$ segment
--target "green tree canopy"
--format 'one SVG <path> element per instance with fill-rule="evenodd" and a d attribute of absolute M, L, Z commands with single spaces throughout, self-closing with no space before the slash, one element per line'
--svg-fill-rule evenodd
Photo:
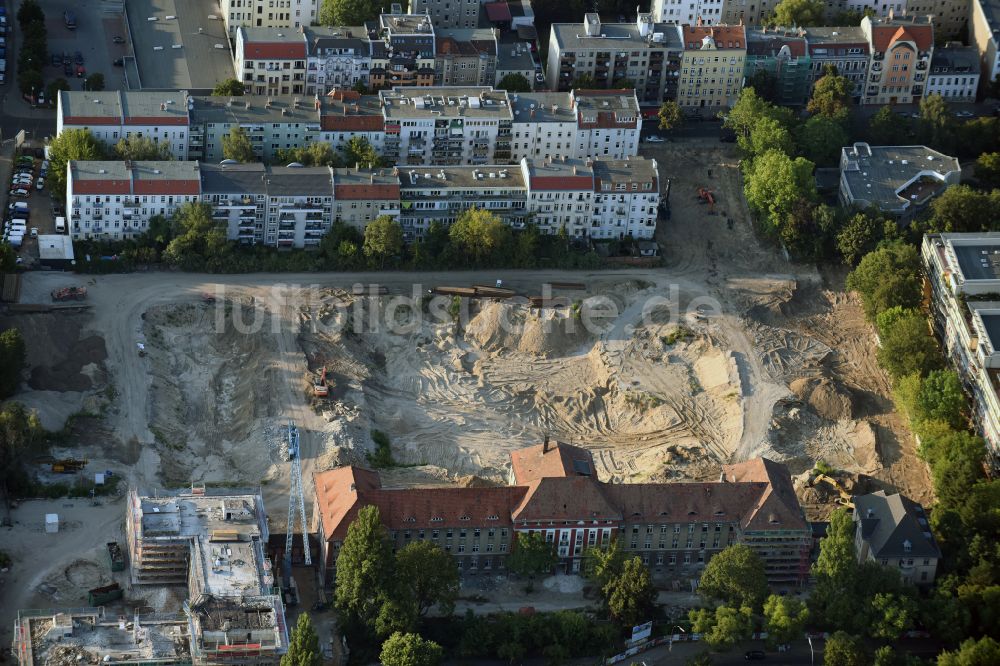
<path fill-rule="evenodd" d="M 769 22 L 773 25 L 787 27 L 805 27 L 823 25 L 825 9 L 825 3 L 821 0 L 782 0 L 774 8 L 774 12 Z"/>
<path fill-rule="evenodd" d="M 328 26 L 359 26 L 364 25 L 366 21 L 377 20 L 379 14 L 383 12 L 387 6 L 380 0 L 323 0 L 321 4 L 318 19 L 320 24 Z"/>
<path fill-rule="evenodd" d="M 288 652 L 280 658 L 280 666 L 322 666 L 323 658 L 319 643 L 319 639 L 308 613 L 301 613 L 298 618 L 297 623 L 290 634 Z"/>
<path fill-rule="evenodd" d="M 0 241 L 0 274 L 13 273 L 16 269 L 17 253 L 8 241 Z"/>
<path fill-rule="evenodd" d="M 904 118 L 894 111 L 891 106 L 883 106 L 869 119 L 868 128 L 868 138 L 872 145 L 906 145 L 911 141 L 910 136 L 911 129 L 909 119 Z"/>
<path fill-rule="evenodd" d="M 381 521 L 378 506 L 370 505 L 361 508 L 349 528 L 337 558 L 335 604 L 338 611 L 352 623 L 373 629 L 393 576 L 393 558 L 390 545 Z"/>
<path fill-rule="evenodd" d="M 21 374 L 24 368 L 26 360 L 26 346 L 20 330 L 16 328 L 8 328 L 0 333 L 0 399 L 8 398 L 16 392 L 21 380 Z"/>
<path fill-rule="evenodd" d="M 835 120 L 842 121 L 846 120 L 851 102 L 851 97 L 853 86 L 852 80 L 838 74 L 835 68 L 828 66 L 824 74 L 814 85 L 813 94 L 807 105 L 808 113 L 822 115 Z"/>
<path fill-rule="evenodd" d="M 366 256 L 379 260 L 379 268 L 384 268 L 386 258 L 397 255 L 403 250 L 403 233 L 399 222 L 391 216 L 383 215 L 378 217 L 365 227 L 363 251 Z"/>
<path fill-rule="evenodd" d="M 915 308 L 920 305 L 921 297 L 920 281 L 922 273 L 920 257 L 917 248 L 908 244 L 898 242 L 883 245 L 863 258 L 855 269 L 847 276 L 846 285 L 849 290 L 857 291 L 861 297 L 866 314 L 871 321 L 879 312 L 897 305 L 907 308 Z"/>
<path fill-rule="evenodd" d="M 186 270 L 207 269 L 217 267 L 217 262 L 225 256 L 229 250 L 225 225 L 213 219 L 211 205 L 200 203 L 185 203 L 175 212 L 172 225 L 176 231 L 163 253 L 164 260 L 168 263 Z"/>
<path fill-rule="evenodd" d="M 796 598 L 771 594 L 764 602 L 763 610 L 765 621 L 765 628 L 772 643 L 777 644 L 785 644 L 802 638 L 809 613 L 805 604 Z"/>
<path fill-rule="evenodd" d="M 758 96 L 770 103 L 776 102 L 778 92 L 777 87 L 778 81 L 776 75 L 766 69 L 761 68 L 754 71 L 749 78 L 747 85 L 753 88 Z"/>
<path fill-rule="evenodd" d="M 862 212 L 858 212 L 847 221 L 838 233 L 836 238 L 837 248 L 847 265 L 855 265 L 866 255 L 874 250 L 882 238 L 885 220 L 873 214 Z"/>
<path fill-rule="evenodd" d="M 318 167 L 337 167 L 342 166 L 340 155 L 333 149 L 329 142 L 321 141 L 314 141 L 305 146 L 276 150 L 274 163 L 285 165 L 297 162 L 305 166 Z"/>
<path fill-rule="evenodd" d="M 744 606 L 755 612 L 760 609 L 768 589 L 767 580 L 763 563 L 755 552 L 748 546 L 741 544 L 735 544 L 729 546 L 711 558 L 703 571 L 699 582 L 698 591 L 703 597 L 720 600 L 735 607 Z"/>
<path fill-rule="evenodd" d="M 229 78 L 217 83 L 212 92 L 212 96 L 243 96 L 245 92 L 245 87 L 242 82 L 234 78 Z"/>
<path fill-rule="evenodd" d="M 924 142 L 939 150 L 952 152 L 955 129 L 955 121 L 947 101 L 939 93 L 922 96 L 920 103 L 920 111 L 919 126 Z"/>
<path fill-rule="evenodd" d="M 625 626 L 634 625 L 648 620 L 656 597 L 656 590 L 653 588 L 649 571 L 638 556 L 626 561 L 621 574 L 610 581 L 603 590 L 610 613 L 615 620 Z"/>
<path fill-rule="evenodd" d="M 823 666 L 868 666 L 870 662 L 870 657 L 860 637 L 850 635 L 842 631 L 837 631 L 826 640 L 823 652 Z"/>
<path fill-rule="evenodd" d="M 47 178 L 48 190 L 61 193 L 65 191 L 67 163 L 71 160 L 91 161 L 105 159 L 105 145 L 97 139 L 86 129 L 67 129 L 51 140 L 49 156 L 50 166 Z"/>
<path fill-rule="evenodd" d="M 832 167 L 838 163 L 842 147 L 848 144 L 849 136 L 842 122 L 825 115 L 818 115 L 812 117 L 804 123 L 798 133 L 798 143 L 805 157 L 819 167 Z"/>
<path fill-rule="evenodd" d="M 159 143 L 148 137 L 135 135 L 118 140 L 113 149 L 114 155 L 119 159 L 137 161 L 159 160 L 164 161 L 173 159 L 169 144 L 165 142 Z"/>
<path fill-rule="evenodd" d="M 794 154 L 794 143 L 791 134 L 782 123 L 773 118 L 764 116 L 751 129 L 750 137 L 751 155 L 758 155 L 771 150 L 776 150 L 788 155 Z"/>
<path fill-rule="evenodd" d="M 90 91 L 102 91 L 105 87 L 105 83 L 104 74 L 97 72 L 87 76 L 85 80 L 84 89 Z"/>
<path fill-rule="evenodd" d="M 881 592 L 875 594 L 872 600 L 872 616 L 874 621 L 870 631 L 873 637 L 888 640 L 896 640 L 905 632 L 912 629 L 918 611 L 916 602 L 908 595 Z"/>
<path fill-rule="evenodd" d="M 545 541 L 544 537 L 538 531 L 527 535 L 518 535 L 514 545 L 514 549 L 507 561 L 508 569 L 516 574 L 532 578 L 537 575 L 549 573 L 557 561 L 553 546 Z"/>
<path fill-rule="evenodd" d="M 671 130 L 680 127 L 684 121 L 684 116 L 677 102 L 672 100 L 666 100 L 661 105 L 657 115 L 659 120 L 658 127 L 663 130 Z"/>
<path fill-rule="evenodd" d="M 1000 643 L 988 636 L 976 640 L 971 638 L 963 642 L 959 650 L 954 652 L 944 652 L 938 656 L 937 666 L 994 666 L 1000 663 Z"/>
<path fill-rule="evenodd" d="M 975 190 L 967 185 L 955 185 L 948 188 L 931 202 L 930 207 L 932 213 L 928 230 L 934 232 L 970 232 L 996 229 L 995 212 L 1000 206 L 1000 189 L 988 193 Z"/>
<path fill-rule="evenodd" d="M 344 149 L 344 160 L 347 166 L 353 166 L 357 165 L 374 168 L 382 166 L 382 160 L 378 153 L 375 149 L 365 137 L 355 136 L 349 140 Z"/>
<path fill-rule="evenodd" d="M 764 99 L 751 87 L 742 89 L 736 103 L 724 117 L 723 127 L 730 129 L 736 134 L 738 146 L 747 154 L 753 154 L 753 147 L 750 142 L 751 131 L 762 118 L 773 118 L 786 128 L 792 127 L 794 119 L 792 112 L 788 109 L 771 104 Z"/>
<path fill-rule="evenodd" d="M 44 23 L 45 19 L 45 14 L 37 0 L 23 0 L 19 5 L 16 16 L 19 24 L 23 27 L 33 23 Z"/>
<path fill-rule="evenodd" d="M 880 347 L 877 352 L 879 361 L 895 380 L 913 373 L 924 375 L 937 368 L 941 365 L 940 351 L 936 341 L 930 332 L 926 318 L 918 312 L 911 312 L 904 315 L 888 326 L 884 334 L 880 336 Z"/>
<path fill-rule="evenodd" d="M 729 650 L 739 642 L 750 639 L 753 630 L 752 613 L 749 608 L 737 608 L 723 605 L 714 609 L 702 608 L 689 611 L 689 617 L 693 631 L 702 635 L 703 639 L 716 650 Z"/>
<path fill-rule="evenodd" d="M 6 496 L 7 484 L 23 471 L 27 461 L 43 452 L 44 433 L 36 411 L 30 411 L 21 404 L 12 401 L 0 406 L 0 495 Z"/>
<path fill-rule="evenodd" d="M 418 616 L 423 617 L 429 609 L 436 606 L 442 615 L 450 615 L 459 591 L 460 582 L 456 564 L 452 556 L 436 544 L 426 541 L 416 541 L 407 545 L 395 554 L 395 567 L 398 589 L 405 592 L 405 596 L 413 601 Z"/>
<path fill-rule="evenodd" d="M 932 370 L 923 380 L 919 381 L 919 390 L 914 397 L 913 404 L 906 407 L 912 421 L 921 422 L 934 420 L 946 423 L 952 428 L 959 429 L 966 427 L 968 416 L 968 404 L 959 375 L 953 370 Z"/>
<path fill-rule="evenodd" d="M 779 150 L 769 150 L 754 159 L 749 166 L 746 173 L 744 189 L 747 201 L 751 208 L 762 216 L 765 230 L 772 236 L 778 236 L 790 213 L 803 201 L 810 202 L 816 200 L 816 191 L 813 176 L 813 164 L 804 158 L 792 158 Z"/>
<path fill-rule="evenodd" d="M 587 548 L 584 552 L 582 571 L 584 577 L 593 582 L 598 589 L 602 589 L 612 580 L 622 573 L 626 559 L 625 553 L 621 550 L 620 543 L 616 540 L 604 547 L 595 547 Z"/>
<path fill-rule="evenodd" d="M 395 632 L 383 643 L 380 655 L 380 661 L 383 666 L 438 666 L 443 656 L 443 651 L 440 645 L 432 641 L 423 639 L 419 634 Z"/>
<path fill-rule="evenodd" d="M 975 165 L 975 177 L 980 186 L 987 189 L 996 189 L 1000 188 L 1000 152 L 988 152 L 980 155 L 977 159 Z"/>
<path fill-rule="evenodd" d="M 243 163 L 251 163 L 257 161 L 249 135 L 244 128 L 238 125 L 233 125 L 229 133 L 222 137 L 222 141 L 223 155 L 225 159 L 234 160 Z"/>
<path fill-rule="evenodd" d="M 59 77 L 55 79 L 46 85 L 45 92 L 48 99 L 54 102 L 57 101 L 60 91 L 64 91 L 71 90 L 71 87 L 68 81 L 64 78 Z"/>
<path fill-rule="evenodd" d="M 449 232 L 450 241 L 472 257 L 476 265 L 482 264 L 487 258 L 508 245 L 511 234 L 509 227 L 501 221 L 497 215 L 487 210 L 473 207 L 462 212 L 451 226 Z"/>
<path fill-rule="evenodd" d="M 519 73 L 513 72 L 501 78 L 497 86 L 498 89 L 504 90 L 515 93 L 523 93 L 531 91 L 531 84 L 525 76 Z"/>
<path fill-rule="evenodd" d="M 588 89 L 594 89 L 598 87 L 596 81 L 592 75 L 584 73 L 578 76 L 573 79 L 570 84 L 570 88 L 573 90 Z"/>

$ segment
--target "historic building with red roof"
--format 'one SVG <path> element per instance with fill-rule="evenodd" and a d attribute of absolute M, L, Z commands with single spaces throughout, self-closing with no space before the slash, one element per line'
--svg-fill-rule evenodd
<path fill-rule="evenodd" d="M 335 583 L 337 553 L 359 508 L 376 505 L 395 549 L 421 539 L 437 544 L 451 554 L 462 574 L 501 573 L 518 535 L 539 533 L 557 550 L 559 571 L 579 573 L 585 548 L 605 545 L 617 539 L 627 554 L 639 556 L 657 577 L 677 579 L 696 578 L 709 559 L 730 544 L 745 543 L 755 550 L 764 561 L 769 580 L 776 584 L 799 584 L 807 577 L 811 535 L 785 466 L 763 458 L 723 466 L 719 482 L 617 484 L 598 480 L 592 455 L 584 448 L 548 441 L 511 453 L 510 486 L 490 488 L 383 488 L 377 472 L 351 466 L 314 474 L 316 494 L 312 524 L 320 543 L 321 576 L 328 587 Z"/>
<path fill-rule="evenodd" d="M 925 15 L 895 16 L 891 11 L 886 18 L 866 17 L 862 20 L 861 27 L 870 44 L 870 57 L 867 80 L 862 89 L 861 104 L 892 105 L 918 103 L 926 90 L 934 46 L 934 32 L 932 19 Z"/>

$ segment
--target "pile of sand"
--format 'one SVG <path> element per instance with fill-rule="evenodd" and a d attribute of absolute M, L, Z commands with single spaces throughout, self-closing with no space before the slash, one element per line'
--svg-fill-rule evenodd
<path fill-rule="evenodd" d="M 793 380 L 789 385 L 790 390 L 801 400 L 809 405 L 818 416 L 829 420 L 852 419 L 854 414 L 854 403 L 853 396 L 849 389 L 837 382 L 825 377 L 808 377 Z"/>
<path fill-rule="evenodd" d="M 531 309 L 521 305 L 498 302 L 485 303 L 481 309 L 469 322 L 465 331 L 466 340 L 489 352 L 514 351 L 543 356 L 559 356 L 576 350 L 592 338 L 570 309 Z"/>

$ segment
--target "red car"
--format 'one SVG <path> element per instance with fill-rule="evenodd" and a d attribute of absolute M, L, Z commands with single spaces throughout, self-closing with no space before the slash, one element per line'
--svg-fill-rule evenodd
<path fill-rule="evenodd" d="M 83 65 L 76 65 L 76 73 L 77 77 L 81 78 L 85 76 L 85 69 Z"/>

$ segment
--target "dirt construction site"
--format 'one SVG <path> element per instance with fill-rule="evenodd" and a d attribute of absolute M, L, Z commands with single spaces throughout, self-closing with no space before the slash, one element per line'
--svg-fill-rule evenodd
<path fill-rule="evenodd" d="M 91 277 L 35 272 L 25 277 L 21 303 L 49 303 L 52 288 L 75 284 L 88 286 L 86 308 L 76 311 L 7 315 L 1 323 L 25 329 L 31 367 L 19 399 L 39 410 L 46 427 L 57 429 L 76 411 L 91 415 L 75 421 L 66 448 L 52 455 L 89 459 L 94 469 L 121 469 L 128 482 L 149 491 L 194 483 L 262 484 L 274 531 L 283 531 L 289 474 L 281 434 L 288 418 L 299 426 L 307 494 L 312 472 L 348 463 L 365 464 L 375 429 L 389 436 L 395 467 L 382 471 L 385 485 L 505 483 L 510 450 L 539 442 L 545 436 L 593 449 L 601 478 L 624 482 L 718 478 L 721 463 L 764 455 L 789 465 L 810 518 L 828 515 L 837 498 L 824 487 L 808 488 L 807 473 L 818 460 L 844 472 L 840 479 L 853 492 L 895 488 L 921 502 L 930 500 L 926 466 L 916 457 L 912 436 L 892 409 L 887 376 L 876 364 L 874 339 L 856 298 L 843 292 L 843 275 L 790 263 L 754 238 L 742 199 L 737 160 L 732 146 L 676 142 L 649 148 L 671 185 L 671 219 L 658 228 L 664 267 L 585 272 L 532 271 L 214 276 L 160 273 Z M 551 307 L 533 308 L 527 299 L 432 299 L 426 290 L 443 285 L 494 284 L 497 279 L 523 297 L 541 295 L 544 283 L 579 283 L 583 288 L 556 289 Z M 0 590 L 0 607 L 15 609 L 37 592 L 37 584 L 13 601 L 10 586 Z M 313 377 L 324 366 L 329 374 L 330 396 L 313 397 Z M 387 295 L 357 295 L 353 285 L 378 281 Z M 702 186 L 713 192 L 714 214 L 697 194 Z M 45 533 L 25 533 L 22 556 Z M 75 553 L 52 565 L 64 568 L 83 557 Z"/>

